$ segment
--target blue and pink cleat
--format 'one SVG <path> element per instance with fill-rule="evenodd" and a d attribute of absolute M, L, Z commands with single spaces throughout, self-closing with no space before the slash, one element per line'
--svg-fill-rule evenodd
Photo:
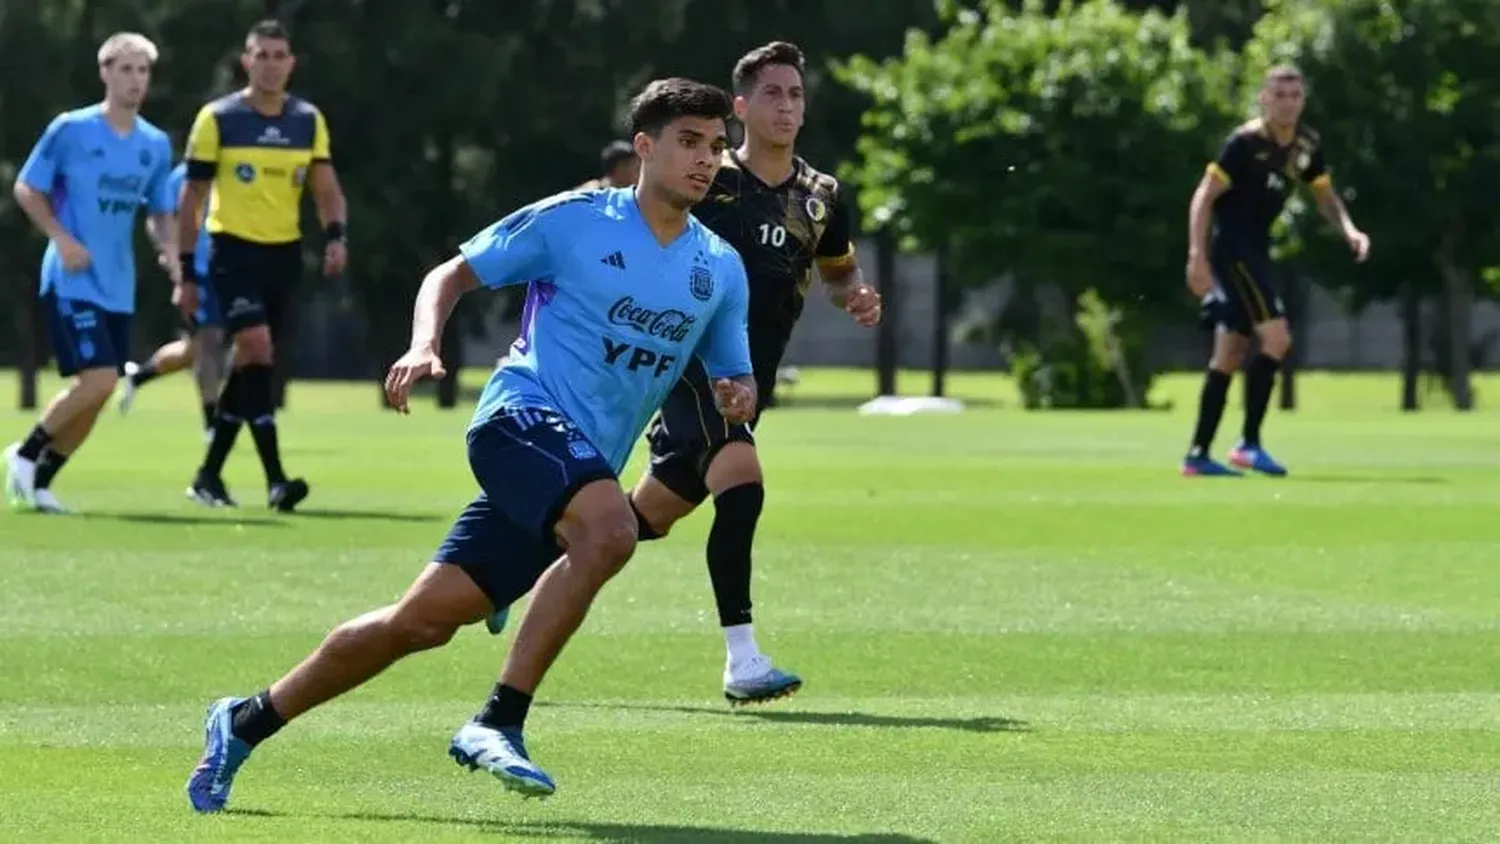
<path fill-rule="evenodd" d="M 1270 454 L 1257 445 L 1248 445 L 1242 441 L 1229 452 L 1228 459 L 1230 463 L 1241 469 L 1275 477 L 1285 477 L 1288 473 L 1287 469 L 1276 461 Z"/>

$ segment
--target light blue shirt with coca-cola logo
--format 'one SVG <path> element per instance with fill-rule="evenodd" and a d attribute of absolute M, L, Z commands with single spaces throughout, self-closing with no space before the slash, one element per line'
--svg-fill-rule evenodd
<path fill-rule="evenodd" d="M 470 427 L 484 424 L 499 411 L 525 408 L 557 410 L 573 421 L 617 472 L 624 468 L 635 443 L 695 354 L 713 379 L 752 374 L 747 333 L 749 293 L 744 265 L 735 249 L 689 215 L 687 230 L 670 245 L 662 246 L 641 216 L 632 188 L 565 192 L 516 211 L 464 242 L 459 250 L 478 280 L 487 287 L 528 284 L 519 335 L 505 363 L 493 373 L 481 396 Z"/>

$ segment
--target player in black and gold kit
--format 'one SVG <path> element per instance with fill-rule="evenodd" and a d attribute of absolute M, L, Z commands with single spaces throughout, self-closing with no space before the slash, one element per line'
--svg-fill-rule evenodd
<path fill-rule="evenodd" d="M 1209 451 L 1226 403 L 1227 389 L 1247 350 L 1252 335 L 1259 338 L 1260 350 L 1246 372 L 1244 428 L 1240 442 L 1229 454 L 1229 461 L 1240 468 L 1280 477 L 1287 471 L 1262 448 L 1260 433 L 1277 372 L 1292 343 L 1283 303 L 1274 282 L 1270 254 L 1271 229 L 1295 183 L 1308 184 L 1324 217 L 1337 226 L 1359 262 L 1366 259 L 1370 239 L 1355 226 L 1334 189 L 1317 133 L 1299 121 L 1305 102 L 1302 76 L 1296 68 L 1281 65 L 1268 73 L 1259 96 L 1263 115 L 1237 128 L 1225 142 L 1216 160 L 1209 165 L 1191 201 L 1187 284 L 1203 301 L 1203 318 L 1215 328 L 1214 350 L 1200 399 L 1199 414 L 1191 448 L 1180 469 L 1184 475 L 1237 476 L 1241 473 L 1212 459 Z"/>
<path fill-rule="evenodd" d="M 850 238 L 850 221 L 837 180 L 814 169 L 794 153 L 794 144 L 804 118 L 803 56 L 796 46 L 778 41 L 751 51 L 738 62 L 733 73 L 736 114 L 746 129 L 742 147 L 728 153 L 707 198 L 693 210 L 696 217 L 737 249 L 746 267 L 750 291 L 749 340 L 762 410 L 774 389 L 777 369 L 802 309 L 815 265 L 830 296 L 864 326 L 874 326 L 880 318 L 880 297 L 862 280 Z M 712 392 L 703 369 L 695 362 L 669 397 L 648 432 L 652 466 L 632 492 L 644 538 L 657 538 L 712 494 L 716 511 L 707 546 L 708 565 L 728 652 L 723 691 L 732 704 L 768 700 L 796 692 L 802 680 L 775 668 L 756 646 L 751 627 L 751 546 L 765 496 L 752 431 L 759 418 L 746 425 L 730 425 L 715 410 Z"/>
<path fill-rule="evenodd" d="M 247 89 L 209 103 L 197 115 L 186 146 L 187 174 L 179 215 L 183 244 L 195 244 L 204 200 L 210 196 L 206 225 L 213 242 L 207 280 L 219 301 L 225 331 L 234 345 L 232 371 L 222 388 L 211 443 L 187 495 L 210 506 L 235 506 L 222 481 L 222 469 L 242 424 L 248 422 L 266 475 L 270 507 L 290 512 L 309 492 L 303 479 L 288 479 L 281 465 L 274 411 L 273 338 L 278 335 L 295 285 L 302 273 L 300 203 L 305 187 L 310 185 L 325 232 L 324 272 L 330 276 L 341 271 L 346 261 L 345 238 L 346 204 L 332 164 L 328 128 L 321 112 L 313 104 L 285 92 L 295 61 L 286 29 L 276 21 L 263 21 L 250 30 L 241 62 L 250 81 Z M 184 253 L 182 263 L 186 280 L 182 295 L 196 298 L 193 254 Z"/>

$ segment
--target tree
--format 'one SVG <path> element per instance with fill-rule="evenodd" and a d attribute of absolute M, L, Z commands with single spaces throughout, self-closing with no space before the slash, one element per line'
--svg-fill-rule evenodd
<path fill-rule="evenodd" d="M 1035 0 L 1015 11 L 999 0 L 986 0 L 970 7 L 941 3 L 947 30 L 938 40 L 910 32 L 903 55 L 880 63 L 858 55 L 837 68 L 841 79 L 870 98 L 858 163 L 847 170 L 870 222 L 893 228 L 905 248 L 942 249 L 954 259 L 955 281 L 980 284 L 1008 272 L 1024 284 L 1056 284 L 1073 300 L 1089 289 L 1098 290 L 1104 303 L 1128 304 L 1130 320 L 1186 310 L 1181 278 L 1186 243 L 1186 202 L 1206 159 L 1233 121 L 1229 97 L 1232 62 L 1193 46 L 1185 14 L 1133 13 L 1108 0 L 1061 4 L 1053 17 Z"/>
<path fill-rule="evenodd" d="M 1298 60 L 1311 82 L 1309 121 L 1321 130 L 1334 177 L 1359 224 L 1373 235 L 1372 258 L 1366 267 L 1353 268 L 1345 246 L 1323 226 L 1315 234 L 1312 217 L 1298 221 L 1299 257 L 1321 281 L 1342 290 L 1352 304 L 1399 299 L 1409 321 L 1417 318 L 1416 300 L 1429 297 L 1441 301 L 1439 327 L 1445 342 L 1438 356 L 1456 406 L 1467 411 L 1475 405 L 1471 384 L 1471 312 L 1474 296 L 1489 289 L 1482 282 L 1500 262 L 1494 198 L 1500 185 L 1500 75 L 1490 68 L 1500 45 L 1500 6 L 1483 0 L 1409 0 L 1398 5 L 1376 0 L 1307 0 L 1274 4 L 1245 53 L 1252 68 L 1279 59 Z M 1403 407 L 1415 401 L 1417 325 L 1407 326 Z"/>

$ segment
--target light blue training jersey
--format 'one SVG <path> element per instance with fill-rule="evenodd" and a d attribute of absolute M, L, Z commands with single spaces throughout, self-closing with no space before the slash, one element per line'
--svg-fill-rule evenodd
<path fill-rule="evenodd" d="M 99 105 L 62 113 L 51 122 L 27 158 L 17 179 L 35 190 L 48 194 L 55 214 L 62 227 L 89 251 L 90 264 L 80 271 L 65 270 L 55 245 L 49 243 L 42 262 L 41 293 L 91 303 L 108 312 L 133 313 L 135 306 L 136 272 L 134 250 L 134 232 L 137 212 L 144 203 L 150 213 L 173 213 L 177 202 L 167 193 L 173 154 L 167 134 L 139 116 L 129 134 L 119 135 L 107 122 Z"/>
<path fill-rule="evenodd" d="M 194 268 L 200 283 L 207 279 L 210 253 L 212 248 L 211 238 L 207 230 L 206 223 L 208 212 L 208 205 L 205 201 L 199 228 L 199 234 L 194 249 Z M 171 198 L 174 213 L 179 213 L 182 189 L 186 180 L 186 162 L 179 164 L 170 171 L 167 189 Z"/>
<path fill-rule="evenodd" d="M 635 442 L 695 354 L 713 378 L 752 374 L 747 331 L 749 293 L 744 265 L 733 247 L 690 216 L 687 230 L 670 245 L 662 246 L 641 215 L 632 187 L 563 193 L 523 208 L 476 234 L 459 249 L 476 277 L 488 288 L 527 283 L 520 333 L 505 363 L 493 373 L 482 394 L 470 427 L 481 425 L 502 409 L 551 408 L 569 417 L 617 472 L 623 469 Z"/>

